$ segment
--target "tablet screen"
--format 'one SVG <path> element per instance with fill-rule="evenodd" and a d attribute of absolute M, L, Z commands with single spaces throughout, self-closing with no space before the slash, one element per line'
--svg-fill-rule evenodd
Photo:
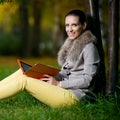
<path fill-rule="evenodd" d="M 21 66 L 23 69 L 25 73 L 29 68 L 33 67 L 32 66 L 25 63 L 21 61 Z"/>

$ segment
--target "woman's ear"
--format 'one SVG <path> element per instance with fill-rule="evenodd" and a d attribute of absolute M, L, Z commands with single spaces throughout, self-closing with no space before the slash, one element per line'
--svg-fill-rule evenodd
<path fill-rule="evenodd" d="M 85 30 L 87 26 L 87 23 L 85 21 L 83 25 L 83 30 Z"/>

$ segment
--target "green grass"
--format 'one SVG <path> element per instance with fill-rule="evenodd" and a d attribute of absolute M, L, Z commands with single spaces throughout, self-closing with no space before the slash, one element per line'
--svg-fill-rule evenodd
<path fill-rule="evenodd" d="M 120 95 L 117 93 L 106 98 L 101 97 L 101 95 L 100 94 L 97 98 L 97 101 L 94 103 L 90 103 L 89 101 L 83 100 L 79 103 L 78 103 L 74 106 L 69 107 L 71 108 L 51 108 L 47 106 L 40 102 L 24 91 L 11 98 L 9 98 L 5 100 L 1 100 L 0 103 L 0 120 L 119 120 L 120 118 Z M 6 63 L 5 61 L 2 63 L 0 60 L 1 65 L 0 66 L 0 79 L 2 79 L 15 71 L 18 67 L 18 66 L 15 61 L 17 61 L 16 60 L 12 58 L 10 59 L 9 57 L 9 63 Z M 53 65 L 57 67 L 56 61 L 50 58 L 46 58 L 42 59 L 36 59 L 36 61 L 40 60 L 43 63 L 45 63 Z M 30 59 L 26 59 L 26 61 L 30 62 L 31 64 L 35 63 L 35 58 L 34 60 Z M 119 89 L 120 91 L 120 88 L 118 88 Z"/>

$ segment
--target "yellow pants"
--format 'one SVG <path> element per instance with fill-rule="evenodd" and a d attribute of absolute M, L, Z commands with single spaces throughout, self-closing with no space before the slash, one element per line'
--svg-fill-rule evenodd
<path fill-rule="evenodd" d="M 23 75 L 21 70 L 20 69 L 14 73 L 1 81 L 0 82 L 0 100 L 10 97 L 20 92 L 21 91 L 25 90 L 40 101 L 52 107 L 68 106 L 74 104 L 77 100 L 78 102 L 78 98 L 71 92 L 62 88 L 58 87 L 42 81 Z"/>

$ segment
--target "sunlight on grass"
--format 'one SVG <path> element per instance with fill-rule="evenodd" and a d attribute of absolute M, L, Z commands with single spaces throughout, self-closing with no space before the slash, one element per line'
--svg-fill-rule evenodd
<path fill-rule="evenodd" d="M 41 57 L 39 58 L 22 58 L 22 61 L 23 60 L 27 62 L 32 65 L 33 65 L 37 63 L 42 63 L 48 65 L 58 66 L 57 61 L 57 59 L 56 58 L 48 57 Z M 7 56 L 9 57 L 0 57 L 0 66 L 2 66 L 13 67 L 18 66 L 17 61 L 17 59 L 21 59 L 21 58 L 17 57 L 13 57 L 9 56 L 11 57 Z"/>

